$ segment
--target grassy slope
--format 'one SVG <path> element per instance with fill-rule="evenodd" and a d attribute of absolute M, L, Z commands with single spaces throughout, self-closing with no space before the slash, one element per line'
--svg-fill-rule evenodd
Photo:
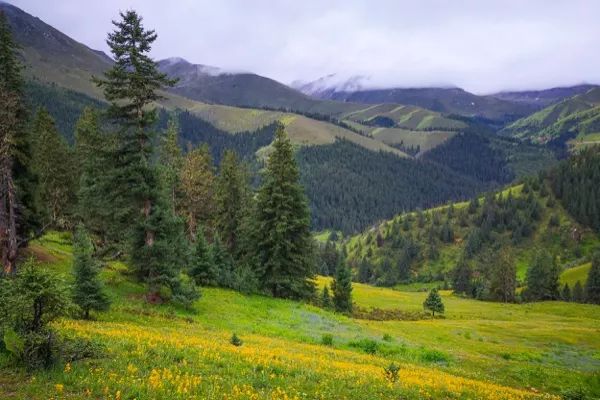
<path fill-rule="evenodd" d="M 529 116 L 516 121 L 500 132 L 504 134 L 525 139 L 529 139 L 535 142 L 544 143 L 568 133 L 580 137 L 597 132 L 600 126 L 600 88 L 594 88 L 586 93 L 572 97 L 561 102 L 545 108 Z"/>
<path fill-rule="evenodd" d="M 135 399 L 333 399 L 444 398 L 521 399 L 541 397 L 538 391 L 555 393 L 580 385 L 598 394 L 598 379 L 594 374 L 600 367 L 600 337 L 594 333 L 600 328 L 600 307 L 557 302 L 525 305 L 503 305 L 458 298 L 441 292 L 448 311 L 445 319 L 383 322 L 355 320 L 308 305 L 258 296 L 247 296 L 220 289 L 204 289 L 195 314 L 168 305 L 150 306 L 142 300 L 143 289 L 123 274 L 125 265 L 112 262 L 102 273 L 113 301 L 112 311 L 99 315 L 97 321 L 64 320 L 56 325 L 62 334 L 90 337 L 105 345 L 107 350 L 103 358 L 80 361 L 45 372 L 29 375 L 2 367 L 0 377 L 0 397 L 25 399 L 82 398 L 87 392 L 90 398 Z M 360 306 L 420 310 L 426 293 L 397 291 L 356 284 L 354 290 L 355 300 Z M 33 244 L 32 251 L 58 273 L 67 275 L 70 267 L 70 245 L 61 235 L 52 234 Z M 391 361 L 401 364 L 399 383 L 389 383 L 384 379 L 383 370 Z M 366 339 L 376 341 L 378 348 L 376 355 L 364 354 L 359 344 Z M 245 341 L 239 349 L 228 343 L 233 331 Z M 323 334 L 333 334 L 334 344 L 330 347 L 319 344 Z"/>

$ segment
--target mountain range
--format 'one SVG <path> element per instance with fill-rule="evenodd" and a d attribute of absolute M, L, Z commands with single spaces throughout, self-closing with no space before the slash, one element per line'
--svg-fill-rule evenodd
<path fill-rule="evenodd" d="M 227 71 L 218 67 L 192 63 L 180 57 L 170 57 L 157 63 L 162 72 L 180 79 L 158 104 L 166 110 L 180 110 L 187 117 L 185 139 L 195 144 L 206 140 L 219 148 L 228 142 L 222 135 L 258 131 L 280 120 L 295 145 L 315 147 L 299 155 L 305 183 L 315 214 L 331 212 L 335 215 L 317 215 L 315 224 L 318 228 L 346 226 L 352 231 L 376 220 L 393 216 L 397 206 L 412 208 L 428 206 L 463 197 L 550 165 L 554 159 L 551 152 L 535 143 L 543 144 L 536 124 L 544 113 L 562 116 L 554 121 L 573 127 L 584 126 L 592 133 L 596 114 L 585 120 L 595 109 L 589 94 L 599 90 L 592 85 L 524 92 L 508 92 L 482 97 L 458 88 L 405 88 L 367 89 L 368 78 L 356 76 L 344 81 L 333 75 L 311 83 L 295 83 L 291 87 L 258 74 Z M 15 6 L 0 1 L 0 11 L 5 13 L 20 46 L 26 76 L 35 86 L 32 96 L 39 96 L 35 105 L 45 105 L 65 119 L 57 122 L 66 138 L 71 138 L 76 115 L 64 116 L 67 109 L 74 113 L 85 105 L 102 104 L 103 96 L 91 81 L 91 77 L 100 75 L 112 65 L 112 59 L 104 53 L 90 48 Z M 385 194 L 385 198 L 400 197 L 395 206 L 374 211 L 356 210 L 356 203 L 368 208 L 368 193 L 383 193 L 386 189 L 394 192 Z M 416 178 L 427 183 L 423 191 L 431 196 L 419 200 L 401 188 L 416 185 Z M 469 188 L 466 192 L 430 190 L 450 178 L 455 185 Z M 325 179 L 330 168 L 336 168 L 337 179 L 325 187 L 316 184 Z M 357 216 L 347 225 L 339 217 L 337 209 Z M 378 155 L 380 151 L 408 160 L 411 165 Z M 361 159 L 360 170 L 350 163 L 339 163 L 340 159 Z M 427 172 L 420 176 L 404 173 L 414 167 Z M 269 148 L 264 146 L 255 151 L 260 160 Z M 360 189 L 348 186 L 351 175 Z M 561 121 L 571 111 L 576 112 L 571 120 Z M 506 139 L 494 135 L 499 128 Z M 326 196 L 326 203 L 320 202 L 318 196 Z M 544 107 L 565 109 L 553 112 Z M 389 179 L 399 180 L 390 186 Z M 342 195 L 345 190 L 354 193 Z M 342 139 L 343 145 L 335 146 Z"/>

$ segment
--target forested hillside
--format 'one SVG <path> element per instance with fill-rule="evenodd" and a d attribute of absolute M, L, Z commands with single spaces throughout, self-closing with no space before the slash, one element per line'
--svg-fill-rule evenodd
<path fill-rule="evenodd" d="M 594 87 L 585 93 L 563 100 L 529 116 L 516 121 L 503 129 L 500 133 L 538 143 L 546 143 L 554 141 L 566 142 L 572 139 L 577 138 L 584 142 L 595 142 L 593 135 L 600 132 L 600 88 Z"/>
<path fill-rule="evenodd" d="M 350 262 L 354 265 L 357 279 L 363 282 L 387 286 L 410 282 L 446 281 L 449 286 L 455 281 L 458 268 L 467 276 L 466 292 L 475 297 L 502 300 L 514 300 L 516 287 L 525 285 L 526 269 L 541 256 L 539 252 L 557 260 L 559 269 L 571 267 L 583 263 L 599 243 L 598 233 L 575 221 L 565 209 L 571 209 L 571 200 L 563 204 L 552 194 L 551 185 L 554 178 L 541 175 L 539 179 L 527 179 L 522 185 L 512 186 L 501 192 L 489 193 L 483 197 L 475 197 L 470 201 L 427 210 L 402 214 L 355 237 L 350 238 L 345 246 Z M 506 293 L 502 287 L 503 282 L 509 285 Z"/>
<path fill-rule="evenodd" d="M 311 204 L 313 225 L 314 230 L 330 229 L 341 230 L 347 233 L 362 229 L 376 221 L 388 218 L 400 210 L 408 210 L 442 204 L 449 199 L 463 199 L 471 196 L 487 186 L 485 182 L 479 181 L 457 173 L 446 167 L 425 161 L 401 158 L 389 153 L 368 151 L 347 141 L 341 140 L 332 145 L 303 147 L 298 150 L 297 158 L 301 169 L 302 181 Z"/>

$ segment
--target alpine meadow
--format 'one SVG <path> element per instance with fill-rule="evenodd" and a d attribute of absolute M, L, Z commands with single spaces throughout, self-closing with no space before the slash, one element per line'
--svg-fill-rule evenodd
<path fill-rule="evenodd" d="M 591 0 L 559 1 L 423 1 L 244 2 L 74 1 L 0 0 L 0 399 L 31 400 L 93 399 L 128 400 L 448 400 L 600 400 L 600 55 L 600 6 Z"/>

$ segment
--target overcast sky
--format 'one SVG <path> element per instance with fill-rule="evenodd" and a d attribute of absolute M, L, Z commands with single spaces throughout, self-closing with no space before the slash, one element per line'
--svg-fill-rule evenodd
<path fill-rule="evenodd" d="M 216 66 L 232 71 L 251 71 L 287 83 L 297 79 L 309 81 L 332 73 L 345 77 L 360 75 L 369 77 L 368 84 L 374 87 L 458 86 L 477 93 L 514 89 L 532 89 L 583 83 L 600 83 L 600 1 L 592 0 L 475 0 L 471 1 L 329 0 L 173 0 L 169 1 L 147 0 L 8 0 L 13 4 L 36 16 L 77 40 L 93 48 L 108 51 L 105 41 L 106 33 L 112 29 L 110 21 L 118 16 L 118 11 L 133 8 L 143 16 L 146 28 L 155 28 L 159 36 L 152 52 L 156 60 L 177 55 L 192 62 Z"/>

